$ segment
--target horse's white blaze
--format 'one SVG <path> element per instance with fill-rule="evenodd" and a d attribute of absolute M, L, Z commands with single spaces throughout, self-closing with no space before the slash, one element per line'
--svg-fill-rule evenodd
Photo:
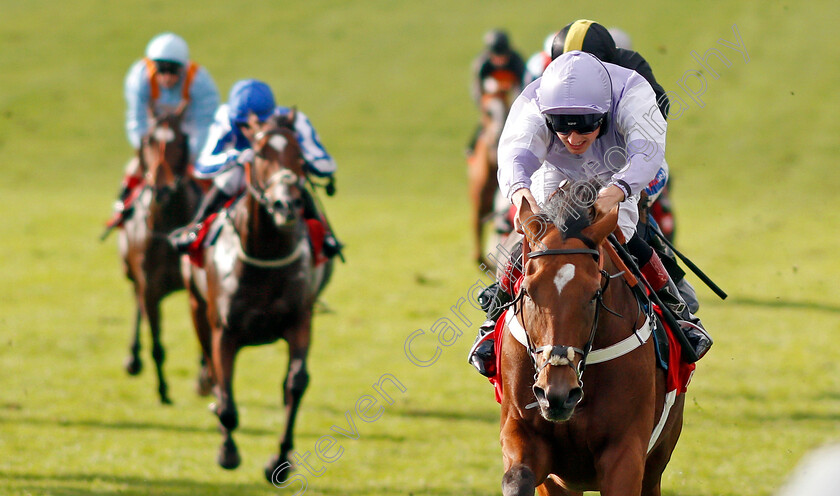
<path fill-rule="evenodd" d="M 278 151 L 282 151 L 288 144 L 288 140 L 284 136 L 276 134 L 269 139 L 268 144 L 274 149 Z"/>
<path fill-rule="evenodd" d="M 171 128 L 165 127 L 160 127 L 155 129 L 154 133 L 155 141 L 168 143 L 174 141 L 175 137 L 175 132 Z"/>
<path fill-rule="evenodd" d="M 570 264 L 566 264 L 560 268 L 554 278 L 554 282 L 560 295 L 566 284 L 574 278 L 575 270 L 575 265 L 568 263 Z"/>

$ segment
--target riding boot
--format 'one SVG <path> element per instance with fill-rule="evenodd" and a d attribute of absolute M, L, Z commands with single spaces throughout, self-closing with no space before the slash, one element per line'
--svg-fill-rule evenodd
<path fill-rule="evenodd" d="M 477 337 L 468 354 L 468 362 L 476 368 L 480 374 L 489 377 L 496 375 L 494 328 L 498 319 L 503 312 L 506 305 L 512 300 L 512 296 L 504 290 L 499 282 L 495 282 L 481 292 L 478 298 L 479 303 L 486 314 L 486 320 L 479 328 Z"/>
<path fill-rule="evenodd" d="M 705 355 L 714 342 L 711 337 L 705 329 L 699 318 L 695 316 L 682 296 L 677 286 L 670 277 L 658 255 L 654 250 L 649 260 L 641 268 L 642 273 L 664 305 L 674 314 L 681 330 L 685 335 L 692 346 L 698 359 Z"/>
<path fill-rule="evenodd" d="M 665 236 L 660 228 L 655 221 L 641 223 L 641 220 L 637 226 L 637 232 L 658 255 L 661 262 L 671 279 L 676 285 L 683 300 L 687 304 L 689 311 L 693 314 L 699 310 L 699 302 L 697 298 L 695 290 L 685 277 L 685 273 L 679 266 L 676 260 L 676 256 L 672 249 L 661 241 L 660 236 Z M 633 254 L 641 261 L 647 260 L 647 256 L 643 253 L 641 254 Z"/>
<path fill-rule="evenodd" d="M 325 231 L 322 252 L 328 258 L 332 258 L 338 255 L 341 256 L 344 245 L 340 242 L 323 219 L 318 210 L 313 197 L 307 189 L 301 187 L 303 204 L 303 217 L 306 219 L 314 219 L 324 223 Z"/>
<path fill-rule="evenodd" d="M 221 189 L 213 186 L 208 192 L 204 198 L 193 220 L 186 226 L 174 232 L 169 236 L 169 240 L 173 247 L 180 253 L 186 253 L 189 247 L 196 239 L 207 217 L 216 212 L 229 201 L 233 198 Z"/>
<path fill-rule="evenodd" d="M 126 203 L 132 195 L 135 188 L 142 182 L 142 178 L 129 175 L 123 179 L 115 201 L 113 205 L 113 211 L 111 219 L 107 223 L 108 226 L 114 227 L 120 225 L 125 221 L 130 218 L 134 210 L 133 205 Z"/>
<path fill-rule="evenodd" d="M 468 362 L 476 368 L 480 374 L 488 378 L 496 375 L 495 350 L 494 330 L 496 325 L 496 320 L 488 319 L 479 327 L 479 331 L 475 341 L 468 354 Z"/>

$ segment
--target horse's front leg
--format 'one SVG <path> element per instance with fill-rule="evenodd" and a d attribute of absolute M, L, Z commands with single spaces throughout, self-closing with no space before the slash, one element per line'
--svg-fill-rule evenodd
<path fill-rule="evenodd" d="M 641 495 L 647 444 L 641 439 L 628 440 L 608 449 L 596 459 L 596 468 L 600 481 L 600 495 L 605 496 L 636 496 Z"/>
<path fill-rule="evenodd" d="M 189 298 L 191 316 L 196 334 L 201 347 L 202 353 L 200 360 L 200 369 L 196 385 L 196 391 L 201 396 L 207 396 L 212 393 L 212 387 L 215 382 L 213 376 L 211 360 L 212 352 L 212 330 L 207 315 L 207 302 L 200 296 L 198 288 L 195 285 L 194 281 L 190 278 L 187 285 Z"/>
<path fill-rule="evenodd" d="M 309 381 L 309 375 L 307 369 L 307 357 L 310 344 L 311 328 L 311 312 L 296 330 L 292 331 L 288 340 L 290 357 L 286 377 L 284 381 L 283 394 L 286 413 L 286 426 L 279 445 L 279 454 L 272 457 L 265 467 L 265 474 L 269 481 L 275 483 L 281 483 L 286 480 L 292 467 L 287 463 L 289 455 L 294 445 L 293 431 L 300 403 Z"/>
<path fill-rule="evenodd" d="M 550 446 L 539 437 L 535 435 L 520 421 L 507 418 L 503 424 L 500 436 L 504 461 L 505 471 L 502 482 L 503 496 L 533 496 L 536 487 L 544 481 L 550 472 Z"/>
<path fill-rule="evenodd" d="M 472 215 L 471 219 L 474 241 L 473 259 L 480 264 L 484 262 L 483 245 L 483 218 L 490 212 L 484 203 L 485 190 L 489 181 L 487 149 L 484 136 L 479 136 L 475 146 L 475 151 L 468 161 L 468 178 L 469 198 L 472 205 Z M 492 210 L 492 199 L 490 208 Z"/>
<path fill-rule="evenodd" d="M 136 297 L 137 307 L 135 313 L 135 317 L 133 335 L 129 350 L 129 356 L 125 359 L 124 368 L 128 374 L 134 376 L 139 374 L 142 369 L 142 360 L 140 356 L 141 347 L 140 342 L 140 335 L 143 311 L 141 302 Z"/>
<path fill-rule="evenodd" d="M 145 307 L 146 303 L 145 294 L 146 280 L 140 266 L 136 261 L 136 257 L 132 258 L 130 252 L 124 259 L 124 267 L 127 278 L 132 282 L 132 286 L 136 308 L 135 313 L 135 318 L 132 341 L 130 345 L 129 354 L 124 364 L 124 368 L 128 374 L 134 376 L 139 374 L 142 370 L 143 364 L 140 355 L 141 350 L 140 335 L 143 318 L 146 312 Z"/>
<path fill-rule="evenodd" d="M 236 354 L 238 350 L 238 345 L 232 338 L 232 332 L 228 329 L 224 327 L 214 329 L 212 347 L 212 364 L 217 387 L 217 403 L 213 411 L 219 419 L 224 439 L 217 458 L 218 465 L 226 469 L 236 469 L 242 461 L 231 433 L 238 427 L 238 414 L 233 396 L 232 387 L 233 368 Z"/>
<path fill-rule="evenodd" d="M 161 341 L 161 328 L 160 323 L 161 319 L 160 306 L 160 302 L 163 296 L 158 289 L 158 285 L 154 284 L 148 284 L 145 291 L 145 300 L 146 316 L 149 324 L 152 342 L 152 355 L 155 363 L 158 382 L 158 388 L 160 400 L 162 404 L 171 404 L 172 402 L 168 395 L 168 386 L 164 376 L 163 367 L 165 359 L 165 351 Z"/>

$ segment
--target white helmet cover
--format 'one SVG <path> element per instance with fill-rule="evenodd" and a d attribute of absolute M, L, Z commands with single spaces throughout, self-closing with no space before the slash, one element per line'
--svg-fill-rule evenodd
<path fill-rule="evenodd" d="M 629 35 L 624 31 L 620 29 L 615 27 L 608 28 L 608 30 L 614 41 L 617 48 L 632 50 L 632 41 Z"/>
<path fill-rule="evenodd" d="M 558 32 L 556 31 L 550 34 L 545 38 L 543 47 L 543 51 L 550 56 L 551 55 L 553 42 Z"/>
<path fill-rule="evenodd" d="M 189 58 L 189 52 L 187 43 L 179 36 L 172 33 L 163 33 L 153 38 L 146 47 L 146 57 L 152 60 L 162 60 L 176 62 L 182 65 L 187 65 Z"/>
<path fill-rule="evenodd" d="M 540 112 L 544 114 L 582 115 L 587 114 L 602 114 L 610 111 L 612 100 L 612 87 L 610 77 L 603 63 L 591 54 L 579 51 L 570 51 L 562 55 L 549 64 L 542 77 L 537 93 Z"/>

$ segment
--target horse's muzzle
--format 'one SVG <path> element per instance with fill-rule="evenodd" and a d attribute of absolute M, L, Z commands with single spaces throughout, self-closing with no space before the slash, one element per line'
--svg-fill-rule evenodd
<path fill-rule="evenodd" d="M 564 391 L 565 388 L 553 386 L 542 387 L 534 385 L 533 390 L 539 405 L 542 416 L 547 420 L 554 422 L 560 422 L 568 420 L 574 412 L 574 410 L 583 397 L 583 392 L 582 388 L 578 386 Z"/>

